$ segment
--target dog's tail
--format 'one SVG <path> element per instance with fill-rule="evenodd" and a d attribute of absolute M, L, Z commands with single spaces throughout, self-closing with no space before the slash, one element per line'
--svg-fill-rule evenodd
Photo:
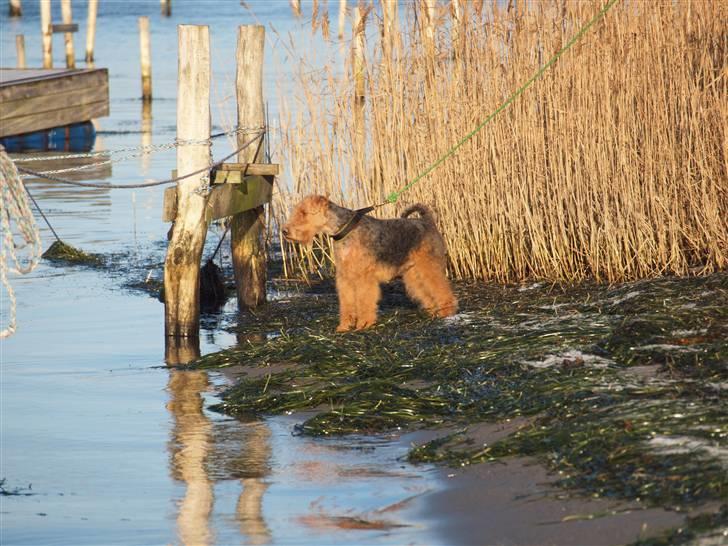
<path fill-rule="evenodd" d="M 414 213 L 418 213 L 424 220 L 432 224 L 436 224 L 435 218 L 433 213 L 431 209 L 423 204 L 415 204 L 410 206 L 403 211 L 401 215 L 402 218 L 405 218 Z"/>

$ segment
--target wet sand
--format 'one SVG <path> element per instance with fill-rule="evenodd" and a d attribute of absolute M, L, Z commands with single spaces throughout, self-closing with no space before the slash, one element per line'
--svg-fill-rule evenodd
<path fill-rule="evenodd" d="M 628 544 L 640 538 L 648 537 L 680 524 L 684 520 L 681 515 L 661 509 L 636 510 L 620 512 L 629 509 L 629 505 L 599 499 L 581 498 L 557 499 L 561 492 L 548 484 L 552 479 L 545 469 L 533 460 L 517 458 L 504 463 L 484 463 L 467 467 L 441 471 L 449 486 L 426 496 L 426 512 L 437 520 L 432 529 L 436 535 L 441 536 L 444 544 L 460 545 L 547 545 L 602 546 Z M 591 514 L 594 519 L 575 519 L 586 518 Z"/>
<path fill-rule="evenodd" d="M 422 498 L 424 518 L 434 522 L 430 530 L 433 535 L 441 538 L 441 544 L 470 546 L 513 545 L 606 546 L 628 544 L 638 539 L 652 536 L 683 523 L 683 515 L 661 509 L 643 509 L 637 505 L 618 501 L 580 496 L 574 491 L 567 492 L 554 486 L 555 476 L 533 458 L 511 458 L 503 461 L 454 468 L 442 467 L 438 471 L 443 488 L 429 493 Z M 491 444 L 508 435 L 525 423 L 525 418 L 504 423 L 492 423 L 480 424 L 469 429 L 469 435 L 479 442 Z M 417 444 L 434 439 L 450 431 L 412 434 L 408 441 Z"/>

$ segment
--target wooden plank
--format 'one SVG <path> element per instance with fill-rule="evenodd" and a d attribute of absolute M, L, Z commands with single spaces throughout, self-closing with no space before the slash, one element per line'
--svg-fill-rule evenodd
<path fill-rule="evenodd" d="M 279 174 L 281 167 L 277 164 L 265 164 L 252 163 L 248 164 L 223 164 L 218 168 L 211 171 L 211 185 L 222 184 L 240 184 L 243 179 L 249 176 L 258 176 L 273 177 Z M 241 168 L 225 169 L 226 165 L 241 166 Z M 177 176 L 177 171 L 173 169 L 172 174 L 173 178 Z M 243 167 L 246 165 L 251 167 L 246 171 Z"/>
<path fill-rule="evenodd" d="M 163 203 L 162 220 L 165 222 L 172 222 L 175 220 L 177 211 L 177 187 L 170 187 L 165 189 L 163 196 Z"/>
<path fill-rule="evenodd" d="M 272 195 L 272 182 L 270 178 L 259 176 L 250 176 L 241 184 L 222 184 L 212 188 L 209 197 L 206 212 L 206 219 L 208 223 L 214 220 L 231 216 L 236 214 L 254 209 L 270 202 Z"/>
<path fill-rule="evenodd" d="M 235 172 L 244 173 L 247 175 L 276 176 L 280 173 L 280 165 L 276 164 L 252 163 L 224 163 L 215 170 L 226 172 Z"/>
<path fill-rule="evenodd" d="M 50 95 L 38 96 L 26 99 L 3 102 L 0 112 L 0 121 L 24 116 L 74 108 L 88 104 L 107 101 L 109 96 L 108 85 L 104 84 L 99 86 L 86 88 L 81 90 L 74 89 Z"/>
<path fill-rule="evenodd" d="M 12 135 L 17 135 L 29 132 L 63 126 L 68 124 L 86 121 L 109 115 L 109 105 L 108 101 L 104 101 L 51 112 L 45 112 L 11 119 L 3 121 L 0 125 L 0 137 Z"/>
<path fill-rule="evenodd" d="M 271 201 L 273 184 L 273 177 L 255 176 L 248 176 L 243 184 L 222 184 L 214 186 L 210 192 L 206 208 L 205 218 L 208 223 L 214 220 L 227 217 L 259 207 Z M 163 202 L 162 221 L 171 222 L 175 220 L 177 212 L 177 192 L 175 187 L 165 189 Z"/>
<path fill-rule="evenodd" d="M 0 105 L 12 100 L 26 99 L 42 95 L 50 95 L 74 89 L 82 89 L 90 87 L 96 87 L 104 84 L 108 85 L 108 69 L 77 70 L 52 70 L 48 71 L 28 70 L 29 71 L 0 69 Z M 27 78 L 15 73 L 29 72 Z"/>
<path fill-rule="evenodd" d="M 74 23 L 64 23 L 60 24 L 52 24 L 51 29 L 52 33 L 73 33 L 78 32 L 78 24 Z"/>

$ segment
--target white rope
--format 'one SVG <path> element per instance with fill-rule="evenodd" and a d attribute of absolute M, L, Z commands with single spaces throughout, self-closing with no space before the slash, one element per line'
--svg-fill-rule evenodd
<path fill-rule="evenodd" d="M 14 163 L 5 152 L 4 148 L 0 145 L 0 228 L 2 232 L 2 245 L 0 249 L 0 279 L 8 295 L 8 299 L 10 304 L 8 326 L 0 330 L 0 338 L 7 338 L 16 331 L 16 298 L 7 274 L 9 270 L 19 274 L 27 274 L 35 268 L 41 256 L 42 250 L 39 231 L 29 205 L 24 187 Z M 24 250 L 27 255 L 26 260 L 21 260 L 18 252 Z M 20 237 L 21 241 L 16 241 L 16 236 Z"/>

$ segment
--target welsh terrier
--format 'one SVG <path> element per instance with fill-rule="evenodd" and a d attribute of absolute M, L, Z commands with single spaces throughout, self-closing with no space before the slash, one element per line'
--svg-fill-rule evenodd
<path fill-rule="evenodd" d="M 336 270 L 336 284 L 339 302 L 340 322 L 336 331 L 360 330 L 376 323 L 378 303 L 381 296 L 380 284 L 398 277 L 403 279 L 407 293 L 432 316 L 445 317 L 457 313 L 457 302 L 446 275 L 446 249 L 444 241 L 437 229 L 433 214 L 425 205 L 417 204 L 405 209 L 400 218 L 383 220 L 365 216 L 362 212 L 340 207 L 321 194 L 305 197 L 294 209 L 289 220 L 282 229 L 283 236 L 289 241 L 311 245 L 315 235 L 322 233 L 334 238 L 334 254 Z M 419 218 L 406 218 L 416 212 Z"/>

